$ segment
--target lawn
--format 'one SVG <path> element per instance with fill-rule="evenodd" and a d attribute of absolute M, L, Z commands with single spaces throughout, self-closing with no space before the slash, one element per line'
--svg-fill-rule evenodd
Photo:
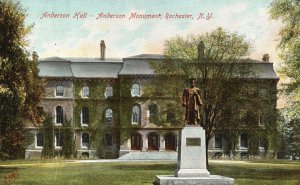
<path fill-rule="evenodd" d="M 51 185 L 58 184 L 83 184 L 115 185 L 119 184 L 130 185 L 150 185 L 155 179 L 155 175 L 173 174 L 176 167 L 175 162 L 100 162 L 83 163 L 73 162 L 69 162 L 58 160 L 39 160 L 37 161 L 24 160 L 20 161 L 0 161 L 0 184 L 10 183 L 18 185 L 47 184 Z M 210 166 L 209 171 L 213 174 L 222 175 L 235 178 L 235 185 L 281 185 L 283 184 L 294 185 L 300 185 L 300 162 L 294 161 L 210 161 Z"/>

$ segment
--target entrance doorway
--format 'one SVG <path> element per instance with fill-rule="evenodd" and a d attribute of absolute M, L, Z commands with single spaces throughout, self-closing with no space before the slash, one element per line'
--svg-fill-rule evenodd
<path fill-rule="evenodd" d="M 159 148 L 159 135 L 155 133 L 150 133 L 148 136 L 148 150 L 157 150 L 158 152 Z"/>
<path fill-rule="evenodd" d="M 165 150 L 171 150 L 176 151 L 176 137 L 173 133 L 169 133 L 165 135 Z"/>
<path fill-rule="evenodd" d="M 137 133 L 135 133 L 131 135 L 131 150 L 142 150 L 142 138 L 141 134 Z"/>

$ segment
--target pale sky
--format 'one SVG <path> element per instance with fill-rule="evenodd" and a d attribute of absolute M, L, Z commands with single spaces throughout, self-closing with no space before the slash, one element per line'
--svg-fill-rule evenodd
<path fill-rule="evenodd" d="M 270 56 L 270 61 L 278 64 L 280 60 L 277 53 L 276 48 L 279 38 L 280 22 L 269 19 L 268 10 L 272 0 L 150 0 L 87 0 L 83 1 L 77 0 L 21 0 L 21 4 L 26 8 L 28 16 L 26 19 L 26 24 L 34 24 L 34 28 L 28 38 L 29 42 L 29 50 L 38 52 L 39 56 L 42 58 L 54 56 L 63 57 L 99 57 L 99 46 L 100 40 L 105 40 L 107 57 L 120 58 L 145 53 L 152 53 L 161 54 L 163 51 L 163 45 L 165 40 L 177 35 L 181 36 L 185 36 L 189 34 L 200 34 L 214 30 L 218 27 L 222 27 L 228 31 L 243 34 L 247 39 L 252 41 L 254 49 L 250 57 L 254 59 L 261 60 L 263 54 L 268 53 Z M 130 15 L 135 12 L 138 14 L 161 14 L 161 19 L 129 19 Z M 122 19 L 96 19 L 101 12 L 113 14 L 124 14 L 127 16 Z M 171 14 L 191 14 L 194 19 L 165 19 L 166 13 Z M 69 18 L 41 18 L 45 12 L 59 14 L 69 14 Z M 75 12 L 87 13 L 86 18 L 79 19 L 73 18 Z M 201 12 L 205 16 L 212 15 L 210 20 L 202 19 L 196 20 Z"/>

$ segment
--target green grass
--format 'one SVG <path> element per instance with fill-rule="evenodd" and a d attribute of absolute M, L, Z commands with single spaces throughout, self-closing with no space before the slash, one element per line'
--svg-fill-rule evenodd
<path fill-rule="evenodd" d="M 121 184 L 128 185 L 150 185 L 155 179 L 155 175 L 168 175 L 173 174 L 176 168 L 175 162 L 120 162 L 82 163 L 67 162 L 59 160 L 22 160 L 18 161 L 0 161 L 0 184 L 4 184 L 5 176 L 11 175 L 12 184 L 20 185 L 43 184 L 84 184 L 117 185 Z M 238 185 L 283 185 L 281 184 L 293 185 L 300 184 L 300 162 L 288 161 L 211 161 L 209 171 L 213 174 L 222 175 L 235 178 L 235 184 Z"/>

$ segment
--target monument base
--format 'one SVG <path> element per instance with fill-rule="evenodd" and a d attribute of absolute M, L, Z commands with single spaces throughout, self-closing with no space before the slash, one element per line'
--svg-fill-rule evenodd
<path fill-rule="evenodd" d="M 205 131 L 202 127 L 196 126 L 186 126 L 181 130 L 180 135 L 178 157 L 177 166 L 177 170 L 175 171 L 175 175 L 160 175 L 156 176 L 155 185 L 234 185 L 234 179 L 222 176 L 215 175 L 211 175 L 206 166 L 206 152 Z"/>
<path fill-rule="evenodd" d="M 158 175 L 157 177 L 156 175 L 156 180 L 154 184 L 157 185 L 234 185 L 234 180 L 235 179 L 222 176 L 214 175 L 210 175 L 210 177 L 176 177 L 172 175 Z"/>
<path fill-rule="evenodd" d="M 176 175 L 176 177 L 210 177 L 210 172 L 206 169 L 181 169 L 175 173 Z"/>

